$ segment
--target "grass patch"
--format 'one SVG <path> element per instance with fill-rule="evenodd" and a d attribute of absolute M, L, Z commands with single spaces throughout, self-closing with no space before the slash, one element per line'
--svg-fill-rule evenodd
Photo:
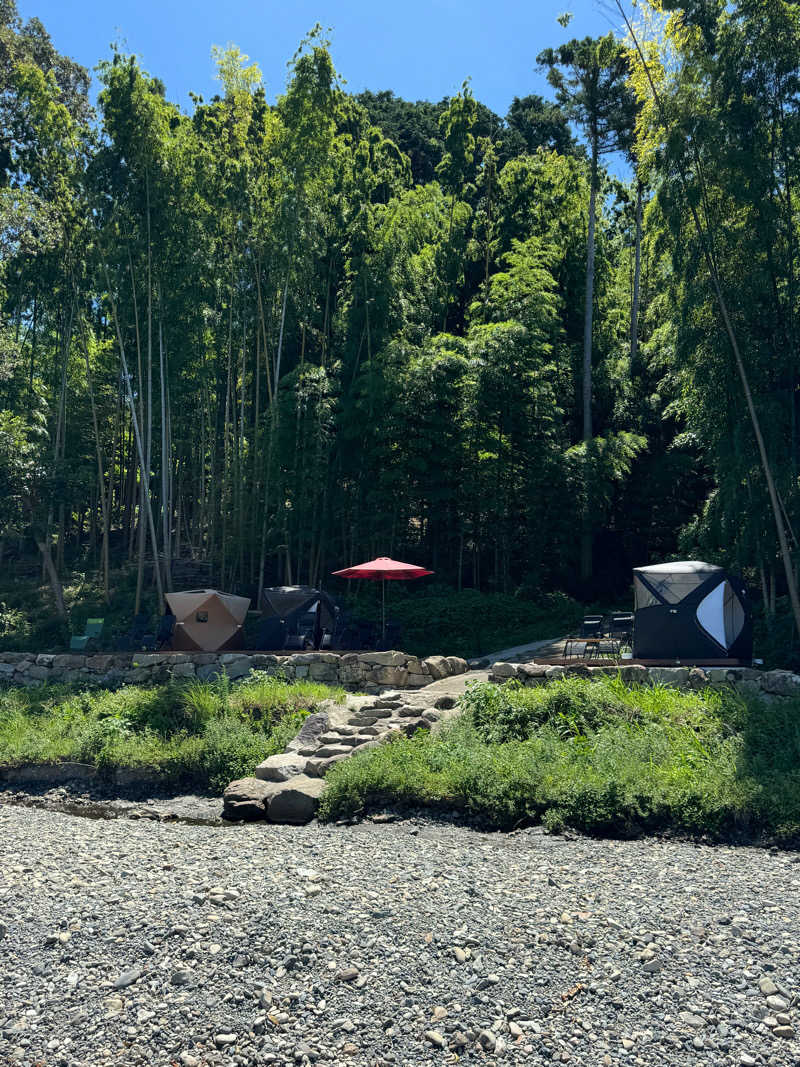
<path fill-rule="evenodd" d="M 0 689 L 0 766 L 72 761 L 109 769 L 120 767 L 150 769 L 162 773 L 166 782 L 220 791 L 233 779 L 249 775 L 261 760 L 281 750 L 296 733 L 305 717 L 326 697 L 343 698 L 344 692 L 311 682 L 288 683 L 259 672 L 240 683 L 230 683 L 225 676 L 217 682 L 166 685 L 150 688 L 128 686 L 115 690 L 77 690 L 68 686 Z"/>
<path fill-rule="evenodd" d="M 330 772 L 321 812 L 326 819 L 364 812 L 386 804 L 463 811 L 489 826 L 507 829 L 524 822 L 542 821 L 552 830 L 569 827 L 593 834 L 628 835 L 666 831 L 730 839 L 769 839 L 791 844 L 800 842 L 800 705 L 795 701 L 768 702 L 740 698 L 731 691 L 688 693 L 662 687 L 627 688 L 617 680 L 566 679 L 545 687 L 524 689 L 515 684 L 473 686 L 461 717 L 435 737 L 424 731 L 344 762 Z"/>

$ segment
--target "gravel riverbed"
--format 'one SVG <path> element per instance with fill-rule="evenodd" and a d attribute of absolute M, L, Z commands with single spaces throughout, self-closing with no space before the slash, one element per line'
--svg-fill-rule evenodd
<path fill-rule="evenodd" d="M 535 829 L 502 836 L 419 819 L 350 826 L 203 826 L 126 819 L 98 820 L 2 804 L 0 821 L 0 1064 L 48 1067 L 115 1065 L 383 1064 L 514 1063 L 751 1065 L 800 1063 L 797 1004 L 800 999 L 799 867 L 796 854 L 653 840 L 621 842 L 547 836 Z"/>

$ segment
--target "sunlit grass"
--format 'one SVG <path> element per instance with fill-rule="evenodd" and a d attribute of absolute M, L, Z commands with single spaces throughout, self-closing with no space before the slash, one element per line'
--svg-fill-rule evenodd
<path fill-rule="evenodd" d="M 466 711 L 437 736 L 424 732 L 346 761 L 331 771 L 322 804 L 323 818 L 362 812 L 386 803 L 460 810 L 501 828 L 540 819 L 553 829 L 569 826 L 588 832 L 622 834 L 669 830 L 715 836 L 764 835 L 784 841 L 800 841 L 800 707 L 797 702 L 746 700 L 729 691 L 695 693 L 662 687 L 628 688 L 617 680 L 590 681 L 572 678 L 537 688 L 485 685 L 474 687 L 465 701 Z"/>
<path fill-rule="evenodd" d="M 76 690 L 66 686 L 0 689 L 0 766 L 65 760 L 105 767 L 147 767 L 161 772 L 169 779 L 190 781 L 195 785 L 221 789 L 233 778 L 249 775 L 260 761 L 283 748 L 296 733 L 307 714 L 326 698 L 343 698 L 342 691 L 311 682 L 288 683 L 261 673 L 239 683 L 221 681 L 152 687 L 128 686 L 115 690 Z"/>

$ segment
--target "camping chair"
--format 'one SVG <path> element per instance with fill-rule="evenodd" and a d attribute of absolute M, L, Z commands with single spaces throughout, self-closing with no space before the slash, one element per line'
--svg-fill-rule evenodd
<path fill-rule="evenodd" d="M 157 651 L 167 647 L 172 649 L 172 638 L 176 621 L 176 615 L 167 613 L 160 618 L 157 634 L 155 638 L 155 644 Z"/>
<path fill-rule="evenodd" d="M 120 636 L 117 640 L 115 647 L 117 651 L 134 651 L 140 647 L 146 632 L 149 619 L 148 615 L 144 613 L 135 614 L 129 633 Z"/>
<path fill-rule="evenodd" d="M 99 646 L 99 640 L 102 634 L 104 622 L 104 618 L 89 618 L 86 623 L 84 635 L 73 635 L 70 640 L 70 650 L 78 652 L 95 652 Z"/>
<path fill-rule="evenodd" d="M 628 645 L 632 645 L 633 623 L 633 613 L 612 614 L 609 630 L 609 636 L 619 639 L 622 644 Z"/>
<path fill-rule="evenodd" d="M 584 617 L 578 636 L 584 638 L 598 638 L 603 636 L 603 627 L 604 617 L 599 615 L 593 615 Z"/>
<path fill-rule="evenodd" d="M 259 625 L 256 638 L 255 649 L 266 651 L 280 651 L 285 648 L 287 637 L 287 628 L 285 622 L 276 615 L 262 620 Z"/>

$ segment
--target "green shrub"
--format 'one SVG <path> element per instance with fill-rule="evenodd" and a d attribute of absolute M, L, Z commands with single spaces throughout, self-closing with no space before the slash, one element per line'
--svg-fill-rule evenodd
<path fill-rule="evenodd" d="M 315 683 L 292 684 L 264 675 L 233 684 L 224 678 L 216 682 L 166 685 L 149 688 L 128 686 L 115 690 L 76 690 L 68 686 L 0 689 L 0 765 L 70 760 L 102 767 L 142 767 L 158 771 L 168 780 L 221 791 L 230 779 L 250 775 L 261 760 L 283 749 L 299 729 L 304 718 L 321 700 L 342 694 Z"/>
<path fill-rule="evenodd" d="M 662 687 L 628 689 L 617 680 L 568 679 L 540 688 L 478 685 L 467 693 L 465 713 L 435 736 L 423 732 L 345 761 L 330 771 L 321 809 L 324 819 L 363 812 L 382 804 L 460 810 L 491 826 L 509 828 L 522 822 L 542 820 L 553 831 L 569 826 L 589 833 L 626 835 L 667 830 L 718 837 L 767 837 L 789 843 L 800 841 L 800 705 L 794 701 L 770 702 L 742 699 L 731 691 L 688 693 Z"/>
<path fill-rule="evenodd" d="M 424 657 L 436 653 L 471 658 L 532 641 L 556 637 L 569 631 L 582 616 L 583 608 L 562 593 L 541 594 L 535 599 L 498 593 L 482 593 L 476 590 L 455 591 L 439 584 L 424 591 L 405 588 L 407 583 L 393 582 L 391 590 L 387 592 L 387 615 L 401 624 L 403 650 Z M 380 618 L 380 599 L 366 582 L 367 589 L 359 596 L 348 600 L 348 607 L 360 616 L 378 622 Z"/>

